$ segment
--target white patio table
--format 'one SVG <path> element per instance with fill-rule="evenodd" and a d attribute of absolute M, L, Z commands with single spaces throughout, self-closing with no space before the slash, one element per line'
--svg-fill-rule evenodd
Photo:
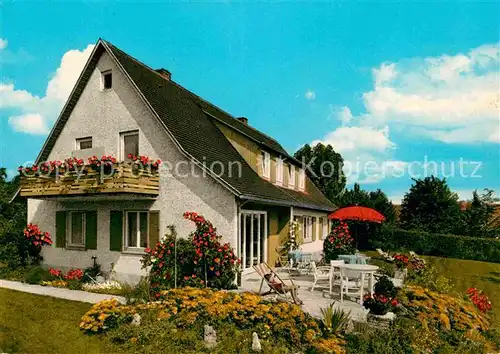
<path fill-rule="evenodd" d="M 371 295 L 373 295 L 374 287 L 374 275 L 379 268 L 378 266 L 366 264 L 346 264 L 342 265 L 338 265 L 335 267 L 341 267 L 346 269 L 360 272 L 360 280 L 361 284 L 360 291 L 360 306 L 363 302 L 363 294 L 365 286 L 365 279 L 368 279 L 368 289 Z"/>

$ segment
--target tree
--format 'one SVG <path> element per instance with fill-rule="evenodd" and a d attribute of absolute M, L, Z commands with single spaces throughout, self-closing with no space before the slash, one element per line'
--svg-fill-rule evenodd
<path fill-rule="evenodd" d="M 324 145 L 319 143 L 312 147 L 306 144 L 294 154 L 294 157 L 304 163 L 308 168 L 306 169 L 309 176 L 313 182 L 331 202 L 338 203 L 338 197 L 343 194 L 346 183 L 346 178 L 343 172 L 343 167 L 344 161 L 341 155 L 335 151 L 331 145 Z"/>
<path fill-rule="evenodd" d="M 490 223 L 495 212 L 495 203 L 499 201 L 499 198 L 494 197 L 495 191 L 488 189 L 484 189 L 484 193 L 480 194 L 476 191 L 473 192 L 472 200 L 470 200 L 466 208 L 462 213 L 462 226 L 458 232 L 463 235 L 479 237 L 494 237 L 499 235 L 500 230 L 492 225 Z"/>
<path fill-rule="evenodd" d="M 452 192 L 447 184 L 446 180 L 432 176 L 421 179 L 414 179 L 414 183 L 404 197 L 401 208 L 401 213 L 400 217 L 402 227 L 406 229 L 418 229 L 430 232 L 439 233 L 451 233 L 455 232 L 460 220 L 460 208 L 458 202 L 458 195 Z"/>

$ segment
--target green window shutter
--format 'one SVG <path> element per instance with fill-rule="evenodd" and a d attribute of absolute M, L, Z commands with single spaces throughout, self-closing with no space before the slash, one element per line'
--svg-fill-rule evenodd
<path fill-rule="evenodd" d="M 66 246 L 66 212 L 64 211 L 57 211 L 56 214 L 56 247 L 61 248 L 65 248 Z"/>
<path fill-rule="evenodd" d="M 123 211 L 110 211 L 110 251 L 122 251 L 123 227 Z"/>
<path fill-rule="evenodd" d="M 85 227 L 86 225 L 85 236 L 85 243 L 86 249 L 97 249 L 97 212 L 95 211 L 87 211 L 86 214 Z"/>
<path fill-rule="evenodd" d="M 160 233 L 159 211 L 150 211 L 149 214 L 149 246 L 150 248 L 154 248 L 157 242 L 159 241 L 160 237 L 159 233 Z"/>

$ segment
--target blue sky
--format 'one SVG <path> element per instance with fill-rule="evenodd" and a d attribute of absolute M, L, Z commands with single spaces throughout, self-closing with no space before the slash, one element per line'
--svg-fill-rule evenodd
<path fill-rule="evenodd" d="M 164 67 L 172 72 L 174 80 L 236 116 L 248 116 L 250 124 L 276 138 L 291 153 L 304 144 L 319 141 L 330 143 L 351 163 L 373 164 L 369 173 L 353 167 L 349 182 L 359 181 L 367 189 L 381 188 L 397 202 L 412 184 L 408 168 L 421 175 L 425 161 L 436 161 L 448 174 L 455 165 L 455 176 L 448 179 L 452 188 L 465 198 L 475 189 L 491 188 L 500 192 L 499 53 L 500 6 L 498 2 L 474 4 L 470 2 L 402 4 L 394 2 L 354 4 L 343 3 L 319 4 L 265 3 L 255 4 L 227 3 L 165 4 L 104 4 L 93 2 L 82 4 L 45 4 L 10 2 L 3 2 L 0 40 L 0 165 L 12 170 L 26 161 L 34 160 L 71 87 L 93 44 L 100 36 L 153 67 Z M 460 159 L 466 160 L 463 177 L 458 172 Z M 394 176 L 396 168 L 406 172 L 402 177 Z"/>

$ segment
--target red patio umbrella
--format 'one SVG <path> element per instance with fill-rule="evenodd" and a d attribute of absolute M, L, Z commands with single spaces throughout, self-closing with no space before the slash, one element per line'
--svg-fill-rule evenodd
<path fill-rule="evenodd" d="M 341 208 L 331 213 L 328 217 L 329 219 L 346 220 L 356 220 L 373 222 L 380 223 L 386 219 L 382 214 L 375 210 L 371 208 L 359 206 L 351 206 L 349 207 Z"/>

